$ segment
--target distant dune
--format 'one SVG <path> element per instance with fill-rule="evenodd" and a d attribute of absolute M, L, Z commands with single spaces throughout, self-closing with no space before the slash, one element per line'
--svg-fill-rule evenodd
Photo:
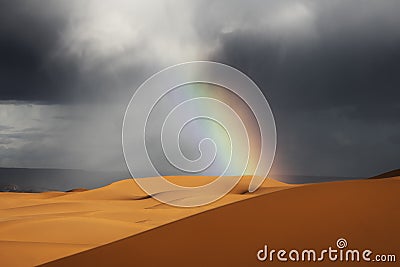
<path fill-rule="evenodd" d="M 85 188 L 76 188 L 74 189 L 69 190 L 66 192 L 84 192 L 89 190 Z"/>
<path fill-rule="evenodd" d="M 397 170 L 394 170 L 387 172 L 371 177 L 370 179 L 376 179 L 385 178 L 396 177 L 400 176 L 400 169 L 395 169 Z"/>
<path fill-rule="evenodd" d="M 196 266 L 345 266 L 398 266 L 400 254 L 400 177 L 375 180 L 363 180 L 307 185 L 246 199 L 201 213 L 100 247 L 45 264 L 44 266 Z M 397 263 L 357 262 L 325 262 L 321 263 L 297 262 L 276 262 L 259 262 L 256 258 L 256 253 L 266 245 L 276 249 L 310 249 L 321 250 L 330 246 L 336 248 L 336 241 L 340 238 L 346 238 L 349 249 L 369 249 L 376 253 L 397 255 Z"/>
<path fill-rule="evenodd" d="M 255 194 L 245 194 L 251 177 L 243 177 L 238 185 L 228 195 L 216 202 L 209 205 L 197 208 L 175 208 L 161 203 L 146 195 L 137 185 L 133 179 L 119 181 L 98 189 L 88 190 L 78 189 L 71 192 L 17 193 L 0 193 L 0 266 L 31 266 L 43 263 L 118 240 L 211 209 L 259 195 L 294 187 L 268 178 L 261 188 Z M 196 176 L 194 177 L 168 177 L 171 181 L 181 185 L 190 186 L 205 184 L 216 178 Z"/>

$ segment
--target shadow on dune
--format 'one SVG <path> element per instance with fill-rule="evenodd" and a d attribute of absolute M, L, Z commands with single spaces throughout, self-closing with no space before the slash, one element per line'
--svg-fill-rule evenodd
<path fill-rule="evenodd" d="M 302 186 L 258 196 L 204 212 L 112 243 L 45 264 L 43 266 L 214 266 L 262 266 L 266 264 L 272 266 L 271 262 L 259 262 L 256 257 L 257 251 L 267 244 L 276 249 L 310 248 L 321 250 L 330 246 L 334 247 L 338 238 L 346 238 L 350 248 L 369 249 L 375 252 L 400 254 L 400 232 L 398 226 L 400 222 L 399 192 L 400 186 L 399 179 L 380 179 L 325 183 Z M 320 263 L 300 262 L 274 262 L 273 266 L 341 266 L 344 262 L 324 262 Z M 375 266 L 373 262 L 361 263 L 356 266 Z M 397 266 L 386 262 L 384 266 Z M 355 265 L 348 262 L 348 266 Z"/>

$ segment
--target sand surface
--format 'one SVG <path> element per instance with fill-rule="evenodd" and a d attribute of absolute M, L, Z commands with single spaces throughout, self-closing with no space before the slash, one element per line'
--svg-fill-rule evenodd
<path fill-rule="evenodd" d="M 289 266 L 399 266 L 400 246 L 400 177 L 371 180 L 359 180 L 306 185 L 270 193 L 265 193 L 251 198 L 245 199 L 235 195 L 229 196 L 236 200 L 231 204 L 209 210 L 115 242 L 49 263 L 44 266 Z M 321 263 L 295 262 L 259 262 L 256 258 L 256 252 L 266 245 L 275 249 L 311 249 L 320 250 L 330 247 L 336 248 L 337 238 L 346 238 L 349 249 L 370 249 L 375 254 L 396 254 L 397 263 L 357 262 L 335 262 L 325 261 Z M 182 211 L 186 217 L 188 211 Z"/>
<path fill-rule="evenodd" d="M 236 187 L 226 196 L 218 201 L 203 207 L 193 208 L 175 208 L 159 202 L 147 196 L 132 179 L 123 180 L 101 188 L 87 191 L 81 189 L 68 192 L 22 193 L 0 193 L 0 252 L 1 266 L 31 266 L 41 264 L 128 237 L 180 219 L 231 203 L 261 195 L 294 187 L 271 179 L 266 179 L 263 185 L 257 192 L 250 194 L 246 192 L 251 177 L 244 177 Z M 212 181 L 216 177 L 169 177 L 168 179 L 177 184 L 187 186 L 195 186 L 205 184 Z M 81 264 L 74 264 L 70 266 L 78 266 Z"/>

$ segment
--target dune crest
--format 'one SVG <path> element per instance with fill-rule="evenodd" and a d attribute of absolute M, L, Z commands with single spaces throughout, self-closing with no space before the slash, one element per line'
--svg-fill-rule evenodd
<path fill-rule="evenodd" d="M 393 178 L 400 177 L 400 169 L 396 169 L 391 171 L 390 171 L 376 175 L 377 176 L 370 177 L 370 179 L 374 179 L 389 178 Z"/>

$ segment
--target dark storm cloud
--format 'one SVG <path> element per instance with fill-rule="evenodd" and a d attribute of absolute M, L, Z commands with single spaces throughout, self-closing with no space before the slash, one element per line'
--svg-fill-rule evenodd
<path fill-rule="evenodd" d="M 319 41 L 313 41 L 306 47 L 292 45 L 288 47 L 276 40 L 258 40 L 259 36 L 252 34 L 233 33 L 223 39 L 223 45 L 216 58 L 221 61 L 238 67 L 248 74 L 263 88 L 268 92 L 268 96 L 273 100 L 274 98 L 282 100 L 275 103 L 286 109 L 312 110 L 346 108 L 341 111 L 348 115 L 360 119 L 377 119 L 381 118 L 397 120 L 400 109 L 396 97 L 399 93 L 400 77 L 398 73 L 400 66 L 400 39 L 387 44 L 378 40 L 374 42 L 367 42 L 362 38 L 343 37 L 342 35 L 330 36 L 321 35 Z"/>
<path fill-rule="evenodd" d="M 196 51 L 189 24 L 169 19 L 169 15 L 176 13 L 173 17 L 178 17 L 180 10 L 177 4 L 166 15 L 164 5 L 157 3 L 147 4 L 130 1 L 116 1 L 111 4 L 98 1 L 0 1 L 0 112 L 1 126 L 0 166 L 26 166 L 72 168 L 121 168 L 125 169 L 120 140 L 123 114 L 132 93 L 144 80 L 164 66 L 185 61 Z M 40 128 L 37 134 L 27 130 L 28 126 Z M 186 38 L 174 38 L 181 33 Z M 24 131 L 23 135 L 14 131 Z"/>
<path fill-rule="evenodd" d="M 126 88 L 137 85 L 135 74 L 144 71 L 132 65 L 128 73 L 123 70 L 116 73 L 107 72 L 110 68 L 107 64 L 113 65 L 108 58 L 97 57 L 96 61 L 91 63 L 90 69 L 84 65 L 83 59 L 86 55 L 84 50 L 79 54 L 73 54 L 69 53 L 65 38 L 71 19 L 76 12 L 76 1 L 0 1 L 0 100 L 5 101 L 21 101 L 46 104 L 60 104 L 82 102 L 91 102 L 106 101 L 117 95 L 116 89 Z M 79 8 L 84 8 L 88 5 L 83 0 Z M 126 51 L 125 56 L 129 56 L 132 51 Z M 88 55 L 93 59 L 97 55 Z"/>
<path fill-rule="evenodd" d="M 358 22 L 355 26 L 342 12 L 344 8 L 326 10 L 321 7 L 315 7 L 312 11 L 315 15 L 316 38 L 299 42 L 294 38 L 280 38 L 280 36 L 265 36 L 262 29 L 244 30 L 222 35 L 220 40 L 222 44 L 214 59 L 234 65 L 250 75 L 259 84 L 268 91 L 269 97 L 283 99 L 278 103 L 286 108 L 305 110 L 328 109 L 349 106 L 348 112 L 351 116 L 366 118 L 375 117 L 381 114 L 392 117 L 398 114 L 399 108 L 398 101 L 394 96 L 399 94 L 400 77 L 398 73 L 400 66 L 400 35 L 398 29 L 400 23 L 394 7 L 400 8 L 400 3 L 395 5 L 386 5 L 386 13 L 381 12 L 378 17 L 371 9 L 370 16 L 362 15 L 357 20 L 358 12 L 365 13 L 366 6 L 360 11 L 360 7 L 356 6 L 351 11 L 351 5 L 346 5 L 346 14 Z M 379 4 L 385 5 L 385 0 Z"/>
<path fill-rule="evenodd" d="M 120 147 L 120 136 L 123 112 L 133 90 L 152 74 L 169 65 L 192 60 L 215 60 L 234 66 L 250 76 L 264 92 L 276 116 L 278 131 L 277 171 L 321 175 L 372 175 L 382 170 L 399 167 L 400 105 L 398 101 L 400 92 L 400 30 L 400 1 L 301 1 L 297 0 L 275 1 L 181 1 L 145 4 L 132 1 L 41 1 L 0 1 L 0 109 L 2 138 L 0 152 L 2 166 L 34 166 L 85 167 L 78 164 L 88 165 L 92 168 L 124 165 Z M 40 127 L 23 135 L 15 133 L 28 127 Z"/>
<path fill-rule="evenodd" d="M 70 79 L 73 75 L 70 68 L 57 65 L 46 65 L 46 59 L 49 53 L 54 50 L 58 39 L 58 33 L 62 28 L 65 22 L 61 13 L 51 12 L 53 4 L 47 0 L 43 9 L 50 12 L 42 12 L 41 13 L 37 2 L 13 1 L 0 1 L 0 8 L 0 99 L 5 100 L 14 100 L 48 102 L 57 101 L 61 101 L 66 96 L 63 87 Z"/>
<path fill-rule="evenodd" d="M 358 175 L 367 175 L 389 168 L 397 168 L 400 148 L 396 137 L 400 132 L 400 105 L 398 101 L 400 97 L 400 35 L 398 29 L 400 22 L 397 12 L 400 8 L 400 3 L 395 1 L 367 1 L 361 2 L 319 1 L 307 7 L 312 17 L 312 23 L 305 25 L 312 28 L 312 34 L 303 38 L 287 35 L 281 32 L 273 33 L 261 28 L 239 30 L 220 35 L 220 48 L 215 54 L 215 59 L 236 67 L 248 74 L 262 89 L 269 100 L 277 120 L 279 142 L 277 160 L 296 172 L 304 172 L 313 169 L 316 174 L 327 174 L 332 173 Z"/>

